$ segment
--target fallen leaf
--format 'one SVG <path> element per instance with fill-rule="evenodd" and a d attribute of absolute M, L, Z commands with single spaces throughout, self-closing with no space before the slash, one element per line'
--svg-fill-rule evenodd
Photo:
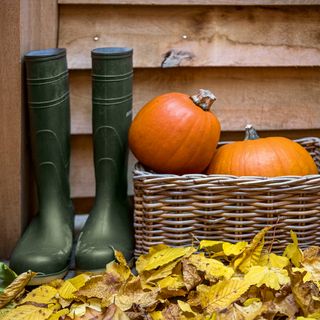
<path fill-rule="evenodd" d="M 208 258 L 202 253 L 194 255 L 192 255 L 188 260 L 189 262 L 197 268 L 197 270 L 201 271 L 205 273 L 205 278 L 211 281 L 215 281 L 220 278 L 229 279 L 231 278 L 234 273 L 234 272 L 233 268 L 226 266 L 220 261 L 212 258 Z"/>
<path fill-rule="evenodd" d="M 215 311 L 220 310 L 227 307 L 241 297 L 250 287 L 250 283 L 242 279 L 230 279 L 228 280 L 223 280 L 212 286 L 200 285 L 197 288 L 201 305 L 208 313 L 212 313 Z"/>
<path fill-rule="evenodd" d="M 31 271 L 29 271 L 21 274 L 10 283 L 3 291 L 0 295 L 0 308 L 4 307 L 7 304 L 21 293 L 29 282 L 29 281 L 37 274 Z"/>
<path fill-rule="evenodd" d="M 262 251 L 264 244 L 264 237 L 267 231 L 271 229 L 271 227 L 266 227 L 257 234 L 255 236 L 251 242 L 241 254 L 233 260 L 232 265 L 234 269 L 235 270 L 239 269 L 241 272 L 246 273 L 250 268 L 251 267 L 257 265 L 259 261 Z"/>
<path fill-rule="evenodd" d="M 302 257 L 302 253 L 299 247 L 298 243 L 298 239 L 296 234 L 291 230 L 290 233 L 291 238 L 293 242 L 293 243 L 288 244 L 284 251 L 283 256 L 284 256 L 291 260 L 295 267 L 299 267 Z"/>
<path fill-rule="evenodd" d="M 152 270 L 164 265 L 184 256 L 189 256 L 197 250 L 192 247 L 178 247 L 174 248 L 162 246 L 157 246 L 154 250 L 142 258 L 138 258 L 136 264 L 136 268 L 139 273 L 145 271 Z"/>
<path fill-rule="evenodd" d="M 283 285 L 290 283 L 290 278 L 288 274 L 287 270 L 276 268 L 270 268 L 266 266 L 254 266 L 249 269 L 248 273 L 243 278 L 251 285 L 255 285 L 259 287 L 263 285 L 275 290 L 279 290 Z"/>
<path fill-rule="evenodd" d="M 11 310 L 10 312 L 6 314 L 2 320 L 45 320 L 49 318 L 53 312 L 53 311 L 47 308 L 44 308 L 31 305 L 23 305 L 19 306 L 15 307 L 17 308 Z"/>

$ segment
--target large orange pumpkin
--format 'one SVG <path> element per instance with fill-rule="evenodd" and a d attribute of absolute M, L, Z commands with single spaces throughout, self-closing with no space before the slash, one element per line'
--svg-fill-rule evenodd
<path fill-rule="evenodd" d="M 244 141 L 240 141 L 228 144 L 218 148 L 207 170 L 207 174 L 228 174 L 238 176 L 264 176 L 269 177 L 293 175 L 301 176 L 311 174 L 317 174 L 318 170 L 316 165 L 310 154 L 300 145 L 293 141 L 283 137 L 277 137 L 259 138 L 254 128 L 250 124 L 246 128 L 246 136 Z"/>
<path fill-rule="evenodd" d="M 169 93 L 161 95 L 153 99 L 144 106 L 136 116 L 133 121 L 129 131 L 129 145 L 136 158 L 144 165 L 150 169 L 160 173 L 172 173 L 176 174 L 197 173 L 203 172 L 209 164 L 214 152 L 220 136 L 220 124 L 216 116 L 210 111 L 210 107 L 215 99 L 214 95 L 210 91 L 201 89 L 197 95 L 190 97 L 188 95 L 180 93 Z"/>

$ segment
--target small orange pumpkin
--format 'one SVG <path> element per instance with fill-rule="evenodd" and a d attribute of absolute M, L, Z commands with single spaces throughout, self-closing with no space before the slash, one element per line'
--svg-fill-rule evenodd
<path fill-rule="evenodd" d="M 208 165 L 212 157 L 218 142 L 220 135 L 220 124 L 217 117 L 209 110 L 216 97 L 209 91 L 201 89 L 198 94 L 191 97 L 185 94 L 179 93 L 169 93 L 161 95 L 153 99 L 144 106 L 136 116 L 133 121 L 129 130 L 129 145 L 136 158 L 145 166 L 159 173 L 172 173 L 176 174 L 197 173 L 203 172 Z"/>
<path fill-rule="evenodd" d="M 254 128 L 250 124 L 246 128 L 246 135 L 245 140 L 231 143 L 218 148 L 207 170 L 207 174 L 228 174 L 238 176 L 264 176 L 269 177 L 293 175 L 301 176 L 311 174 L 317 174 L 318 170 L 316 165 L 310 154 L 300 145 L 293 141 L 283 137 L 276 137 L 260 138 Z"/>

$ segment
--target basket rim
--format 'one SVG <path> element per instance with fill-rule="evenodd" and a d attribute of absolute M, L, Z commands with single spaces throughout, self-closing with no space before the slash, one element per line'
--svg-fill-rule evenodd
<path fill-rule="evenodd" d="M 185 174 L 180 175 L 176 174 L 158 173 L 151 170 L 145 168 L 143 164 L 138 161 L 134 164 L 133 171 L 133 180 L 141 180 L 141 178 L 156 179 L 158 180 L 162 178 L 167 182 L 170 180 L 201 180 L 201 183 L 210 182 L 214 181 L 224 183 L 228 181 L 233 181 L 242 182 L 247 185 L 251 183 L 257 183 L 260 181 L 264 183 L 268 182 L 277 184 L 282 183 L 299 182 L 303 183 L 311 180 L 313 181 L 319 179 L 320 184 L 320 171 L 318 174 L 314 174 L 301 176 L 293 175 L 272 177 L 258 176 L 239 176 L 223 174 L 207 174 L 203 173 Z M 320 149 L 320 138 L 316 137 L 305 137 L 301 138 L 292 140 L 299 143 L 303 142 L 310 141 L 310 143 L 314 143 L 318 144 Z M 219 146 L 220 145 L 233 142 L 234 141 L 223 141 L 219 142 Z"/>

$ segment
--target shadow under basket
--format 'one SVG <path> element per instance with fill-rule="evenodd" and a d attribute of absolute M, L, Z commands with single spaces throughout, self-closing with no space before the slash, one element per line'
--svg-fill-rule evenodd
<path fill-rule="evenodd" d="M 294 176 L 284 176 L 271 178 L 246 176 L 240 177 L 225 175 L 185 174 L 187 175 L 159 174 L 145 170 L 143 166 L 137 163 L 133 171 L 134 187 L 134 203 L 135 249 L 135 256 L 148 252 L 150 247 L 162 243 L 172 246 L 196 246 L 202 240 L 220 240 L 234 243 L 240 241 L 251 241 L 255 234 L 266 226 L 275 226 L 265 235 L 265 246 L 272 246 L 272 252 L 282 252 L 287 244 L 291 242 L 290 229 L 298 235 L 300 249 L 320 244 L 320 175 Z M 320 170 L 320 139 L 313 137 L 294 140 L 305 148 L 311 155 Z"/>

